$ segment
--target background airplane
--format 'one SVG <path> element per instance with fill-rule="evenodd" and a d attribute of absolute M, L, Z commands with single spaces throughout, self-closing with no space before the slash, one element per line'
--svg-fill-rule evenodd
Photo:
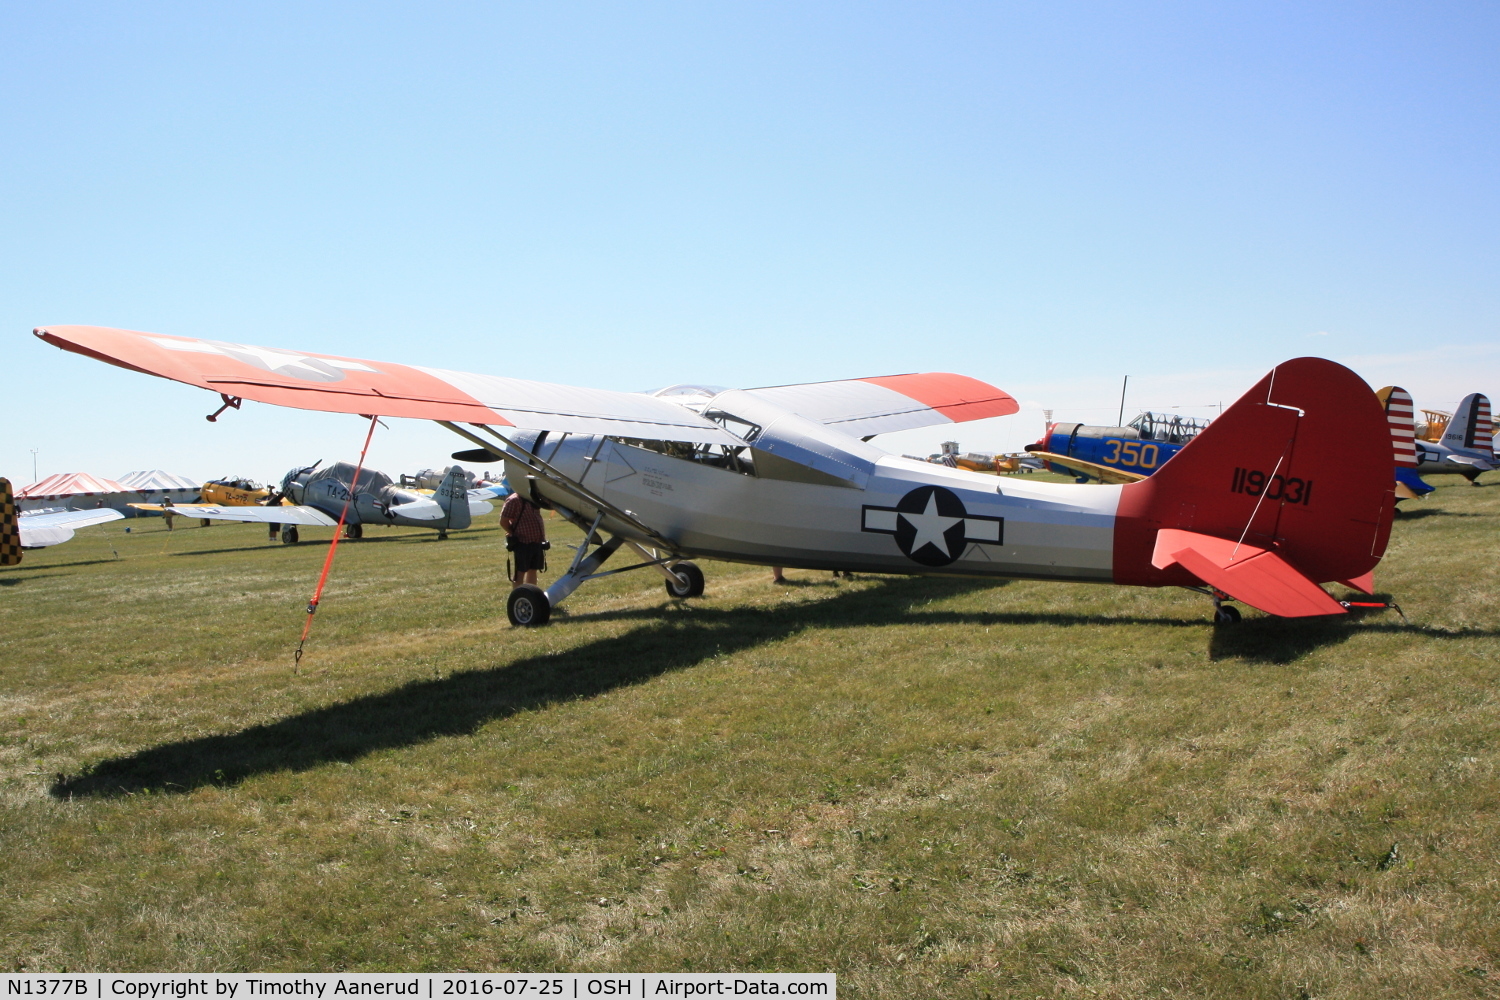
<path fill-rule="evenodd" d="M 1391 439 L 1385 412 L 1368 386 L 1350 370 L 1323 358 L 1300 358 L 1280 364 L 1150 478 L 1121 486 L 1085 486 L 1006 479 L 888 455 L 866 441 L 883 432 L 1015 413 L 1019 406 L 1007 393 L 963 375 L 931 373 L 725 391 L 685 385 L 645 395 L 92 327 L 47 327 L 35 332 L 48 343 L 89 357 L 243 398 L 319 410 L 431 419 L 505 462 L 508 481 L 583 529 L 571 566 L 545 591 L 524 585 L 511 591 L 506 609 L 513 624 L 536 625 L 623 547 L 642 557 L 636 567 L 660 569 L 674 597 L 701 595 L 705 578 L 690 556 L 811 569 L 1028 578 L 1195 588 L 1214 600 L 1216 621 L 1239 618 L 1228 598 L 1288 617 L 1346 613 L 1320 584 L 1335 581 L 1370 593 L 1373 572 L 1388 542 L 1394 508 Z"/>
<path fill-rule="evenodd" d="M 1393 442 L 1397 499 L 1414 499 L 1432 492 L 1436 489 L 1421 479 L 1417 470 L 1417 444 L 1414 431 L 1414 405 L 1411 395 L 1401 387 L 1387 386 L 1377 391 L 1376 395 L 1385 410 Z"/>
<path fill-rule="evenodd" d="M 1061 422 L 1050 424 L 1041 440 L 1024 448 L 1042 460 L 1046 468 L 1075 476 L 1080 483 L 1092 480 L 1116 484 L 1135 482 L 1152 474 L 1208 425 L 1208 421 L 1181 417 L 1177 415 L 1143 412 L 1128 425 L 1121 427 L 1098 426 Z"/>
<path fill-rule="evenodd" d="M 225 477 L 218 480 L 209 480 L 201 485 L 201 502 L 223 506 L 255 506 L 264 505 L 271 491 L 258 482 L 244 477 Z"/>
<path fill-rule="evenodd" d="M 1415 441 L 1418 475 L 1447 474 L 1462 475 L 1477 487 L 1479 474 L 1496 468 L 1497 462 L 1493 447 L 1493 427 L 1490 402 L 1484 394 L 1472 393 L 1464 397 L 1437 441 L 1419 439 Z"/>
<path fill-rule="evenodd" d="M 70 540 L 76 529 L 123 518 L 122 513 L 108 508 L 23 512 L 18 512 L 11 484 L 8 479 L 0 478 L 0 566 L 18 565 L 22 560 L 22 551 L 61 544 Z"/>
<path fill-rule="evenodd" d="M 347 505 L 344 526 L 346 538 L 361 538 L 364 525 L 398 525 L 436 529 L 443 539 L 448 531 L 469 528 L 473 517 L 489 513 L 494 507 L 486 498 L 498 495 L 494 487 L 468 491 L 465 471 L 453 465 L 432 495 L 396 486 L 389 476 L 373 469 L 360 469 L 358 482 L 354 483 L 355 465 L 343 462 L 319 469 L 317 464 L 287 472 L 276 495 L 281 504 L 269 506 L 181 505 L 170 508 L 175 513 L 203 518 L 282 525 L 281 542 L 295 545 L 299 540 L 299 526 L 336 526 Z"/>
<path fill-rule="evenodd" d="M 1061 422 L 1050 424 L 1042 440 L 1025 448 L 1035 456 L 1044 459 L 1047 468 L 1075 476 L 1078 483 L 1096 480 L 1106 483 L 1122 484 L 1139 481 L 1154 473 L 1210 423 L 1146 411 L 1125 427 L 1110 427 Z M 1375 393 L 1386 413 L 1392 439 L 1397 499 L 1411 499 L 1432 492 L 1434 488 L 1420 479 L 1416 463 L 1421 443 L 1415 440 L 1412 398 L 1403 388 L 1386 386 Z M 1444 471 L 1462 472 L 1470 466 L 1450 467 Z"/>

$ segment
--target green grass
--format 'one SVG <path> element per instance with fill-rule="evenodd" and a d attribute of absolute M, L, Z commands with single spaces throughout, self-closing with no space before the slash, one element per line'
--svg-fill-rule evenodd
<path fill-rule="evenodd" d="M 1250 612 L 1238 627 L 1212 629 L 1205 599 L 1184 591 L 933 579 L 857 578 L 792 571 L 793 587 L 771 587 L 766 569 L 708 563 L 705 599 L 673 603 L 649 569 L 584 586 L 549 629 L 511 630 L 504 617 L 503 547 L 490 527 L 450 538 L 390 528 L 343 547 L 299 672 L 290 656 L 326 546 L 269 546 L 256 526 L 163 529 L 159 519 L 103 525 L 0 574 L 0 964 L 11 970 L 834 970 L 844 996 L 1494 997 L 1500 984 L 1497 555 L 1500 491 L 1453 480 L 1400 517 L 1376 583 L 1405 607 L 1411 628 L 1387 611 L 1349 620 L 1278 621 Z"/>

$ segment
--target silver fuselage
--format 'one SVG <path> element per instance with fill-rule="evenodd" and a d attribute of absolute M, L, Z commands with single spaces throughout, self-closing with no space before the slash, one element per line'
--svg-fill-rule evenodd
<path fill-rule="evenodd" d="M 1121 487 L 1041 483 L 959 470 L 881 453 L 860 441 L 829 429 L 819 436 L 827 446 L 843 436 L 851 445 L 845 457 L 865 471 L 860 483 L 801 482 L 779 477 L 800 475 L 795 463 L 775 462 L 760 451 L 754 471 L 737 471 L 664 454 L 647 447 L 592 435 L 543 440 L 535 451 L 548 465 L 668 539 L 679 555 L 800 568 L 892 573 L 930 573 L 1102 581 L 1112 578 L 1114 522 Z M 543 497 L 592 521 L 599 510 L 541 479 L 532 488 Z M 629 524 L 605 514 L 600 527 L 647 545 L 654 541 Z M 512 461 L 507 470 L 513 488 L 524 484 L 527 470 Z M 536 434 L 520 435 L 523 446 L 534 447 Z M 934 487 L 948 493 L 933 501 Z M 805 478 L 821 476 L 815 468 Z"/>

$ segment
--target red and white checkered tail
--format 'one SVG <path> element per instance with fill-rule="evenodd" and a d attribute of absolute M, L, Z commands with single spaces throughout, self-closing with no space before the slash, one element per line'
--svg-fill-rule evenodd
<path fill-rule="evenodd" d="M 1414 403 L 1410 394 L 1401 387 L 1387 386 L 1377 391 L 1376 395 L 1384 407 L 1391 436 L 1396 467 L 1416 468 L 1414 418 Z"/>
<path fill-rule="evenodd" d="M 1481 393 L 1471 393 L 1463 399 L 1444 433 L 1441 443 L 1451 448 L 1467 451 L 1476 451 L 1488 456 L 1493 455 L 1493 427 L 1490 401 Z"/>

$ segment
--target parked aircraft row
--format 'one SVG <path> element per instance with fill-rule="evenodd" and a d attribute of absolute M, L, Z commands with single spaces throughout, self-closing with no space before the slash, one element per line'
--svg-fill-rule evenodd
<path fill-rule="evenodd" d="M 1207 426 L 1209 422 L 1147 412 L 1124 427 L 1093 426 L 1064 422 L 1050 423 L 1042 439 L 1025 449 L 1045 461 L 1048 468 L 1075 476 L 1079 482 L 1131 483 L 1154 474 Z M 1386 410 L 1393 439 L 1397 499 L 1408 499 L 1431 492 L 1433 488 L 1419 477 L 1434 474 L 1459 474 L 1476 485 L 1480 473 L 1496 468 L 1490 402 L 1482 393 L 1466 395 L 1453 415 L 1426 410 L 1431 417 L 1424 429 L 1431 435 L 1429 441 L 1416 437 L 1412 396 L 1400 387 L 1388 386 L 1374 394 Z"/>
<path fill-rule="evenodd" d="M 299 526 L 337 526 L 342 518 L 346 538 L 361 538 L 364 525 L 397 525 L 437 529 L 441 539 L 450 531 L 469 527 L 473 518 L 493 511 L 491 500 L 509 493 L 506 487 L 495 485 L 469 489 L 466 470 L 454 464 L 431 493 L 397 486 L 388 475 L 371 469 L 358 470 L 350 463 L 341 462 L 319 469 L 321 462 L 288 472 L 276 493 L 265 499 L 276 501 L 262 505 L 173 505 L 171 512 L 202 518 L 281 525 L 281 542 L 292 544 L 299 542 Z"/>
<path fill-rule="evenodd" d="M 316 410 L 433 420 L 476 446 L 455 456 L 465 461 L 504 462 L 509 483 L 583 529 L 583 539 L 568 568 L 547 590 L 518 586 L 507 601 L 513 623 L 534 626 L 623 549 L 666 576 L 668 592 L 688 598 L 702 592 L 703 576 L 690 559 L 701 557 L 798 568 L 1085 581 L 1194 588 L 1212 600 L 1219 620 L 1237 618 L 1231 599 L 1283 617 L 1343 613 L 1347 608 L 1319 585 L 1338 582 L 1367 592 L 1389 534 L 1393 509 L 1392 446 L 1385 411 L 1360 377 L 1331 361 L 1305 357 L 1280 364 L 1150 477 L 1119 485 L 1085 486 L 1005 478 L 888 455 L 865 441 L 876 434 L 1014 413 L 1018 404 L 1000 389 L 958 374 L 926 373 L 738 390 L 682 385 L 648 394 L 580 388 L 501 377 L 98 327 L 47 327 L 36 334 L 67 351 L 219 392 L 227 407 L 245 399 Z"/>
<path fill-rule="evenodd" d="M 510 493 L 502 483 L 470 487 L 472 477 L 457 465 L 451 467 L 433 490 L 398 488 L 388 476 L 375 470 L 362 470 L 356 487 L 353 466 L 342 462 L 319 470 L 317 464 L 290 471 L 275 492 L 247 479 L 229 478 L 202 484 L 203 503 L 132 503 L 127 506 L 151 513 L 166 512 L 205 519 L 263 523 L 279 526 L 283 543 L 297 544 L 301 525 L 336 526 L 343 515 L 345 537 L 360 538 L 366 524 L 414 526 L 435 529 L 443 539 L 448 531 L 470 527 L 473 518 L 491 512 L 492 501 Z M 121 519 L 125 515 L 113 508 L 18 510 L 8 480 L 0 479 L 0 565 L 18 565 L 23 550 L 54 546 L 69 541 L 77 529 Z"/>

